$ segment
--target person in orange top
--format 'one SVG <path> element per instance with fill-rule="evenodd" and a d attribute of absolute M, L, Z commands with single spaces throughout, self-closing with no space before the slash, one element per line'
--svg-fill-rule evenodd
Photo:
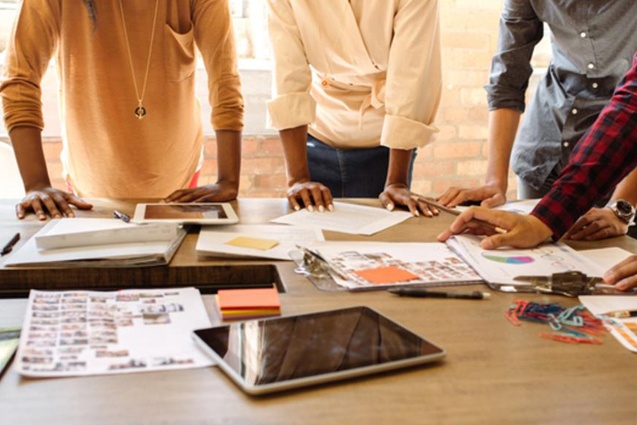
<path fill-rule="evenodd" d="M 24 0 L 20 8 L 7 49 L 3 80 L 0 89 L 3 101 L 5 123 L 15 152 L 27 194 L 16 207 L 17 217 L 22 218 L 32 211 L 38 218 L 74 216 L 71 205 L 84 210 L 93 207 L 79 197 L 142 198 L 160 197 L 170 202 L 225 201 L 237 198 L 239 182 L 243 101 L 238 71 L 231 18 L 227 1 L 214 0 L 168 1 L 150 0 L 117 0 L 96 4 L 94 0 L 79 2 L 64 2 L 60 0 Z M 51 187 L 41 142 L 42 117 L 40 80 L 55 54 L 60 86 L 60 105 L 63 128 L 62 165 L 69 192 Z M 216 133 L 219 162 L 217 183 L 196 188 L 197 179 L 203 160 L 203 137 L 199 103 L 195 96 L 195 44 L 200 52 L 209 78 L 209 100 L 213 110 L 211 120 Z"/>

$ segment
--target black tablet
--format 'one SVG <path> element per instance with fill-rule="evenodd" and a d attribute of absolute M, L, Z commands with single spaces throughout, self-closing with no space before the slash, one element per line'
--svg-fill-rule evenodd
<path fill-rule="evenodd" d="M 195 339 L 203 349 L 215 359 L 219 367 L 246 392 L 252 394 L 263 394 L 354 377 L 441 360 L 446 354 L 444 350 L 417 335 L 390 319 L 367 307 L 349 308 L 301 315 L 248 321 L 212 328 L 194 331 Z"/>

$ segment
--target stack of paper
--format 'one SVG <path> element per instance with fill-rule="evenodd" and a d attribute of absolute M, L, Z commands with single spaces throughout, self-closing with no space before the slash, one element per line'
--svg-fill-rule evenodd
<path fill-rule="evenodd" d="M 51 221 L 30 239 L 19 249 L 9 255 L 4 264 L 5 266 L 36 267 L 42 266 L 53 267 L 117 267 L 163 265 L 168 263 L 186 235 L 186 231 L 173 223 L 163 224 L 141 225 L 129 223 L 114 219 L 98 218 L 64 218 Z"/>
<path fill-rule="evenodd" d="M 219 290 L 216 296 L 217 308 L 223 320 L 234 320 L 259 317 L 275 316 L 280 315 L 280 302 L 276 286 L 269 288 L 245 289 L 239 289 Z"/>

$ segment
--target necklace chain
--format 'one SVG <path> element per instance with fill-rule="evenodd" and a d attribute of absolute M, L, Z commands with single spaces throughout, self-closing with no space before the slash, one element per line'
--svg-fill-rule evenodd
<path fill-rule="evenodd" d="M 155 7 L 152 29 L 147 57 L 147 61 L 141 93 L 139 92 L 133 61 L 126 24 L 122 0 L 119 0 L 119 3 L 125 38 L 130 67 L 135 90 L 136 97 L 138 102 L 137 108 L 135 110 L 135 116 L 139 119 L 145 118 L 146 110 L 143 104 L 143 99 L 145 95 L 147 80 L 149 72 L 153 45 L 154 41 L 158 10 L 159 0 L 156 0 Z"/>

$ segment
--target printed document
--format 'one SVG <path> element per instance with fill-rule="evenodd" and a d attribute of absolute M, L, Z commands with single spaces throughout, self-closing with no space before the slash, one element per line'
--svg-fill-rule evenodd
<path fill-rule="evenodd" d="M 198 290 L 194 288 L 169 289 L 126 290 L 108 292 L 86 291 L 31 291 L 15 363 L 18 372 L 29 377 L 53 377 L 137 372 L 202 367 L 212 365 L 211 360 L 196 347 L 191 334 L 193 330 L 210 327 L 210 322 Z"/>
<path fill-rule="evenodd" d="M 338 202 L 334 202 L 334 211 L 330 212 L 310 212 L 305 209 L 270 220 L 275 223 L 303 226 L 317 227 L 326 230 L 334 231 L 351 234 L 368 235 L 372 235 L 411 218 L 411 213 L 404 211 L 389 211 L 383 208 L 356 205 Z"/>
<path fill-rule="evenodd" d="M 295 245 L 316 241 L 324 241 L 323 232 L 318 228 L 314 228 L 295 226 L 273 225 L 232 225 L 230 226 L 204 226 L 200 231 L 196 247 L 196 252 L 201 255 L 205 255 L 221 257 L 245 257 L 262 258 L 278 260 L 291 260 L 289 252 L 297 249 Z"/>
<path fill-rule="evenodd" d="M 414 285 L 421 286 L 446 286 L 481 282 L 481 278 L 463 261 L 443 243 L 408 243 L 386 242 L 355 242 L 328 241 L 309 244 L 306 246 L 317 253 L 328 262 L 332 269 L 331 275 L 336 283 L 350 290 L 386 289 L 390 287 Z"/>
<path fill-rule="evenodd" d="M 528 282 L 515 281 L 516 276 L 549 276 L 555 273 L 574 271 L 579 271 L 591 276 L 600 276 L 600 267 L 592 263 L 567 245 L 562 243 L 547 243 L 532 249 L 508 249 L 486 250 L 481 248 L 479 244 L 483 237 L 473 235 L 455 235 L 447 241 L 447 245 L 462 258 L 486 281 L 495 284 L 522 285 L 528 285 Z"/>

